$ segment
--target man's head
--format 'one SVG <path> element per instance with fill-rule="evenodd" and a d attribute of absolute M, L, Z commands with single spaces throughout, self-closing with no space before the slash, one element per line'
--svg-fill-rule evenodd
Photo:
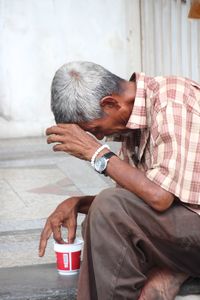
<path fill-rule="evenodd" d="M 89 62 L 70 62 L 70 63 L 63 65 L 56 73 L 53 80 L 51 90 L 51 106 L 57 123 L 76 123 L 88 121 L 102 117 L 103 113 L 100 101 L 103 98 L 114 93 L 116 94 L 120 93 L 123 80 L 97 64 Z"/>
<path fill-rule="evenodd" d="M 70 63 L 63 65 L 56 73 L 53 79 L 51 90 L 51 107 L 54 114 L 56 123 L 74 123 L 79 124 L 82 128 L 95 134 L 97 130 L 96 128 L 101 127 L 100 131 L 106 131 L 103 135 L 107 135 L 120 131 L 121 125 L 124 128 L 128 120 L 133 103 L 134 93 L 130 94 L 130 89 L 133 93 L 133 84 L 121 78 L 110 72 L 101 66 L 90 62 L 70 62 Z"/>

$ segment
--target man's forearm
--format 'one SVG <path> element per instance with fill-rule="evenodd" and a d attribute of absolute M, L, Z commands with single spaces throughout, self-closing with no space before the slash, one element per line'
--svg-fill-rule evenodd
<path fill-rule="evenodd" d="M 109 161 L 106 171 L 107 175 L 108 175 L 113 179 L 122 187 L 132 192 L 142 199 L 150 206 L 156 210 L 163 211 L 170 207 L 175 197 L 169 192 L 164 190 L 164 189 L 148 179 L 144 173 L 138 169 L 131 166 L 114 155 Z"/>

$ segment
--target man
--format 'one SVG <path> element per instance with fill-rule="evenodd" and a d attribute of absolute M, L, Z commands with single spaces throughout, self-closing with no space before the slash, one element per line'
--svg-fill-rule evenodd
<path fill-rule="evenodd" d="M 73 197 L 62 202 L 48 219 L 41 235 L 39 256 L 44 256 L 47 241 L 51 234 L 58 243 L 63 243 L 60 230 L 61 225 L 68 228 L 68 239 L 70 243 L 74 241 L 76 230 L 76 220 L 78 211 L 87 215 L 84 231 L 85 246 L 78 287 L 78 300 L 137 299 L 143 300 L 174 299 L 183 281 L 189 276 L 200 276 L 200 215 L 200 85 L 191 80 L 179 77 L 147 77 L 143 74 L 133 74 L 130 81 L 123 80 L 100 66 L 89 62 L 73 62 L 63 66 L 57 71 L 53 80 L 51 105 L 57 125 L 47 129 L 47 143 L 56 143 L 52 150 L 67 152 L 81 159 L 91 161 L 92 167 L 98 172 L 111 177 L 117 183 L 117 187 L 105 190 L 96 196 Z M 110 151 L 107 145 L 101 145 L 97 139 L 117 135 L 122 141 L 122 148 L 119 157 Z"/>

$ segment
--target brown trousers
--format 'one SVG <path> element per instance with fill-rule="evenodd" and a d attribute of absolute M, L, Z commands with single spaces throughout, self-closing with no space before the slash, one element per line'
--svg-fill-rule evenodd
<path fill-rule="evenodd" d="M 87 217 L 84 232 L 84 237 L 85 243 L 78 287 L 78 300 L 134 300 L 138 299 L 141 289 L 144 285 L 149 271 L 154 267 L 167 267 L 179 272 L 184 272 L 192 276 L 200 276 L 200 216 L 184 207 L 179 201 L 175 202 L 166 212 L 160 213 L 152 209 L 139 198 L 132 193 L 124 189 L 116 188 L 112 188 L 103 191 L 95 198 L 92 204 Z"/>

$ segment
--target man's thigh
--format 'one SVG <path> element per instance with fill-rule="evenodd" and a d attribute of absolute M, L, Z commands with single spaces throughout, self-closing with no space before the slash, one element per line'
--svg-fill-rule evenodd
<path fill-rule="evenodd" d="M 108 219 L 112 217 L 117 222 L 122 219 L 120 231 L 121 230 L 128 233 L 131 239 L 135 240 L 135 235 L 139 235 L 141 250 L 146 253 L 146 257 L 152 260 L 152 264 L 171 267 L 179 271 L 184 271 L 196 276 L 200 274 L 200 233 L 200 217 L 195 213 L 183 206 L 179 201 L 175 201 L 167 211 L 163 212 L 158 212 L 153 209 L 142 200 L 132 193 L 124 189 L 118 188 L 112 188 L 104 191 L 98 195 L 91 206 L 91 210 L 99 210 Z"/>

